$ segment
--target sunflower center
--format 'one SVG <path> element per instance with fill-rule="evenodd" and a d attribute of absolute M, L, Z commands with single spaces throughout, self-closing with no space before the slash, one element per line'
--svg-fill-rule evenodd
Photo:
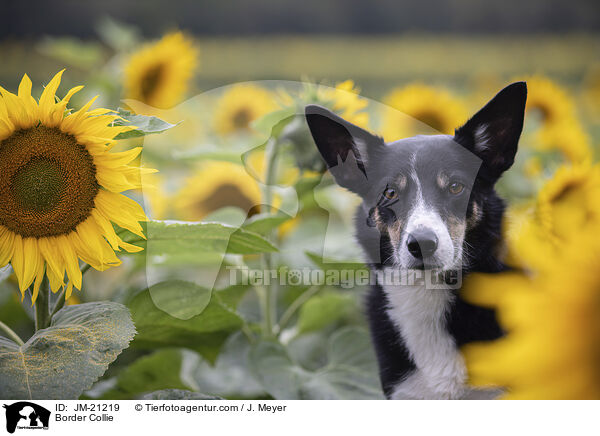
<path fill-rule="evenodd" d="M 224 184 L 217 187 L 212 193 L 197 204 L 197 208 L 202 216 L 207 215 L 223 207 L 230 206 L 235 206 L 249 213 L 251 213 L 260 206 L 255 205 L 253 201 L 243 194 L 237 186 L 230 184 Z"/>
<path fill-rule="evenodd" d="M 242 108 L 235 113 L 232 118 L 233 126 L 234 124 L 235 129 L 248 129 L 249 125 L 252 120 L 252 115 L 250 111 L 246 108 Z"/>
<path fill-rule="evenodd" d="M 421 122 L 428 125 L 434 129 L 439 132 L 445 133 L 446 127 L 444 122 L 439 115 L 431 112 L 423 112 L 414 117 Z"/>
<path fill-rule="evenodd" d="M 62 179 L 59 166 L 57 162 L 53 160 L 41 158 L 33 158 L 16 173 L 13 179 L 12 190 L 16 200 L 20 203 L 23 208 L 35 212 L 43 212 L 49 210 L 60 198 L 60 194 L 62 190 Z"/>
<path fill-rule="evenodd" d="M 150 99 L 156 90 L 158 86 L 162 79 L 164 73 L 164 69 L 162 65 L 158 64 L 153 67 L 149 68 L 141 80 L 140 89 L 141 87 L 141 94 L 144 100 Z"/>
<path fill-rule="evenodd" d="M 553 231 L 556 235 L 562 238 L 566 238 L 575 231 L 582 231 L 592 218 L 589 207 L 586 207 L 590 200 L 586 194 L 586 190 L 581 187 L 576 181 L 566 186 L 552 200 Z"/>
<path fill-rule="evenodd" d="M 71 232 L 90 215 L 99 186 L 96 177 L 96 170 L 92 157 L 84 146 L 78 143 L 72 135 L 65 134 L 57 128 L 39 126 L 14 132 L 10 137 L 0 141 L 0 184 L 3 188 L 0 192 L 0 224 L 23 237 L 45 237 L 63 235 Z"/>
<path fill-rule="evenodd" d="M 549 121 L 551 117 L 551 113 L 546 105 L 541 104 L 537 104 L 532 106 L 533 111 L 535 114 L 534 116 L 540 121 L 538 122 L 544 123 Z"/>

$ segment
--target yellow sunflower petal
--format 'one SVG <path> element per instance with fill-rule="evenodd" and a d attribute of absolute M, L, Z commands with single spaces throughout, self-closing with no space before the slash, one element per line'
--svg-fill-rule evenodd
<path fill-rule="evenodd" d="M 99 162 L 103 165 L 115 168 L 128 164 L 134 160 L 142 151 L 142 147 L 137 147 L 123 152 L 115 153 L 105 153 L 98 155 L 94 156 L 94 160 Z"/>
<path fill-rule="evenodd" d="M 22 240 L 23 246 L 23 251 L 25 256 L 20 283 L 20 287 L 22 291 L 26 288 L 30 286 L 34 279 L 39 268 L 40 263 L 42 263 L 41 255 L 38 248 L 38 243 L 36 238 L 26 238 Z"/>
<path fill-rule="evenodd" d="M 30 127 L 32 118 L 28 112 L 27 114 L 26 104 L 17 96 L 5 90 L 4 88 L 0 87 L 0 92 L 5 103 L 8 115 L 7 120 L 17 128 L 26 128 Z"/>
<path fill-rule="evenodd" d="M 104 217 L 101 213 L 96 210 L 92 210 L 92 216 L 102 231 L 103 236 L 105 237 L 111 246 L 115 251 L 119 251 L 119 239 L 114 229 L 109 220 Z"/>
<path fill-rule="evenodd" d="M 63 103 L 65 105 L 69 102 L 73 95 L 78 92 L 84 88 L 84 86 L 78 86 L 71 88 L 65 96 L 61 101 L 61 103 Z"/>
<path fill-rule="evenodd" d="M 128 198 L 123 195 L 107 191 L 100 191 L 96 199 L 98 211 L 106 218 L 114 222 L 121 227 L 126 229 L 137 235 L 145 238 L 142 228 L 138 221 L 147 221 L 147 218 L 142 208 L 134 201 Z"/>
<path fill-rule="evenodd" d="M 61 273 L 57 273 L 52 270 L 47 268 L 46 270 L 46 274 L 49 280 L 50 289 L 54 293 L 58 292 L 58 290 L 64 286 L 64 268 Z"/>
<path fill-rule="evenodd" d="M 127 243 L 123 241 L 119 238 L 119 246 L 126 250 L 127 252 L 132 253 L 143 251 L 143 247 L 141 247 L 131 244 Z"/>
<path fill-rule="evenodd" d="M 37 298 L 45 273 L 45 269 L 43 261 L 38 263 L 38 270 L 36 271 L 35 278 L 32 295 L 32 305 L 33 305 Z"/>
<path fill-rule="evenodd" d="M 73 283 L 71 282 L 69 282 L 65 290 L 65 300 L 67 300 L 71 297 L 73 289 Z"/>
<path fill-rule="evenodd" d="M 81 135 L 86 133 L 80 129 L 80 124 L 83 119 L 90 114 L 87 113 L 88 110 L 98 97 L 99 96 L 95 96 L 87 102 L 82 108 L 75 112 L 67 116 L 62 122 L 60 127 L 63 132 L 68 132 L 76 136 Z"/>
<path fill-rule="evenodd" d="M 39 242 L 39 248 L 42 255 L 48 265 L 50 271 L 54 273 L 55 277 L 60 277 L 64 276 L 64 266 L 60 267 L 64 264 L 63 258 L 61 252 L 58 248 L 58 241 L 54 238 L 40 238 L 38 242 Z"/>
<path fill-rule="evenodd" d="M 525 276 L 519 273 L 509 272 L 491 275 L 487 274 L 479 274 L 475 273 L 468 276 L 461 291 L 466 299 L 471 303 L 486 306 L 498 304 L 498 302 L 506 292 L 507 289 L 528 287 L 529 282 Z"/>
<path fill-rule="evenodd" d="M 57 242 L 57 246 L 61 253 L 64 260 L 67 273 L 69 279 L 73 284 L 76 288 L 81 288 L 82 278 L 82 274 L 79 265 L 78 259 L 75 251 L 67 236 L 60 236 Z"/>
<path fill-rule="evenodd" d="M 14 242 L 15 234 L 6 228 L 0 225 L 0 267 L 4 266 L 9 262 L 13 255 L 14 249 Z"/>
<path fill-rule="evenodd" d="M 59 71 L 45 87 L 39 100 L 40 117 L 43 123 L 47 125 L 54 125 L 52 122 L 51 116 L 55 110 L 55 98 L 56 92 L 60 84 L 62 75 L 65 70 Z"/>
<path fill-rule="evenodd" d="M 37 121 L 38 114 L 37 107 L 38 109 L 37 103 L 31 95 L 32 83 L 29 77 L 25 74 L 23 77 L 18 89 L 18 96 L 21 100 L 25 106 L 25 110 L 27 118 L 26 124 L 29 125 L 35 124 L 33 123 Z"/>
<path fill-rule="evenodd" d="M 24 276 L 25 266 L 25 254 L 23 245 L 23 241 L 20 235 L 15 235 L 14 240 L 14 252 L 11 260 L 11 264 L 18 281 L 20 290 L 22 290 L 27 287 L 22 285 Z"/>

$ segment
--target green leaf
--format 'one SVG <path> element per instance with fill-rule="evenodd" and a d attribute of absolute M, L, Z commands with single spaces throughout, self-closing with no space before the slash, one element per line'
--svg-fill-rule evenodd
<path fill-rule="evenodd" d="M 4 399 L 77 399 L 83 391 L 90 388 L 93 382 L 105 372 L 108 366 L 128 345 L 136 332 L 129 312 L 125 306 L 112 302 L 95 302 L 65 307 L 54 316 L 50 327 L 38 331 L 21 347 L 7 339 L 0 337 L 0 396 Z"/>
<path fill-rule="evenodd" d="M 253 216 L 243 224 L 243 228 L 263 235 L 268 233 L 290 219 L 291 217 L 282 213 L 273 215 L 266 213 L 258 214 Z"/>
<path fill-rule="evenodd" d="M 325 258 L 317 254 L 306 251 L 305 254 L 314 264 L 325 271 L 330 270 L 347 270 L 356 272 L 357 271 L 368 271 L 368 270 L 364 263 L 358 262 L 347 262 L 341 261 Z"/>
<path fill-rule="evenodd" d="M 227 206 L 218 209 L 203 218 L 203 222 L 216 222 L 232 226 L 236 226 L 239 227 L 245 221 L 247 216 L 247 212 L 238 207 L 232 206 Z"/>
<path fill-rule="evenodd" d="M 374 355 L 367 330 L 347 326 L 333 334 L 329 341 L 328 352 L 328 363 L 315 371 L 308 371 L 292 360 L 284 346 L 280 343 L 263 341 L 257 344 L 251 352 L 250 357 L 253 370 L 266 391 L 276 399 L 383 399 Z"/>
<path fill-rule="evenodd" d="M 319 186 L 322 188 L 326 187 L 328 183 L 333 184 L 328 179 L 324 179 L 322 174 L 318 173 L 317 175 L 309 175 L 311 176 L 304 175 L 303 177 L 299 178 L 294 187 L 297 193 L 299 198 L 303 198 L 307 196 L 313 197 L 315 189 Z M 313 203 L 315 199 L 311 199 Z"/>
<path fill-rule="evenodd" d="M 211 296 L 211 290 L 204 288 L 193 283 L 181 280 L 169 280 L 152 285 L 149 289 L 150 295 L 154 304 L 159 308 L 170 315 L 178 319 L 187 320 L 203 312 L 210 302 Z"/>
<path fill-rule="evenodd" d="M 236 310 L 237 305 L 248 288 L 241 286 L 233 286 L 226 289 L 213 292 L 210 302 L 202 313 L 186 320 L 173 317 L 161 310 L 154 304 L 149 290 L 144 290 L 133 297 L 128 304 L 132 314 L 138 333 L 131 346 L 147 349 L 164 348 L 181 346 L 197 351 L 209 361 L 214 362 L 222 345 L 230 334 L 241 327 L 244 322 Z"/>
<path fill-rule="evenodd" d="M 187 391 L 189 390 L 169 389 L 164 389 L 166 390 L 161 390 L 150 393 L 142 397 L 143 400 L 222 400 L 222 398 L 208 395 L 197 392 Z"/>
<path fill-rule="evenodd" d="M 272 341 L 262 341 L 250 353 L 251 366 L 263 388 L 272 396 L 276 399 L 283 399 L 290 400 L 303 399 L 301 387 L 310 377 L 310 373 L 294 363 L 289 356 L 285 348 L 281 343 Z"/>
<path fill-rule="evenodd" d="M 182 362 L 182 355 L 181 350 L 175 349 L 167 349 L 157 351 L 150 355 L 142 357 L 137 360 L 118 375 L 117 380 L 117 388 L 130 394 L 135 394 L 169 388 L 180 389 L 184 389 L 189 388 L 180 380 L 180 374 Z"/>
<path fill-rule="evenodd" d="M 266 135 L 271 135 L 277 138 L 285 126 L 294 119 L 295 109 L 293 106 L 268 113 L 253 122 L 252 127 L 257 131 Z"/>
<path fill-rule="evenodd" d="M 351 295 L 346 295 L 332 292 L 322 295 L 314 296 L 304 304 L 300 310 L 298 322 L 298 329 L 299 333 L 304 333 L 319 330 L 340 320 L 352 312 L 356 305 L 354 299 Z"/>
<path fill-rule="evenodd" d="M 136 129 L 121 133 L 114 138 L 118 140 L 160 133 L 170 129 L 179 124 L 171 124 L 154 116 L 150 116 L 135 114 L 125 109 L 119 108 L 117 114 L 123 119 L 118 119 L 114 121 L 114 126 L 132 126 Z"/>
<path fill-rule="evenodd" d="M 340 330 L 332 336 L 328 350 L 329 361 L 328 365 L 316 372 L 312 378 L 303 386 L 305 394 L 309 398 L 332 399 L 385 399 L 381 388 L 377 366 L 371 343 L 369 334 L 366 330 L 352 327 L 347 327 Z"/>
<path fill-rule="evenodd" d="M 147 225 L 147 238 L 148 250 L 153 255 L 161 255 L 178 254 L 182 252 L 192 252 L 196 253 L 207 252 L 239 254 L 254 254 L 266 252 L 274 252 L 278 249 L 269 241 L 257 233 L 244 229 L 219 223 L 186 223 L 159 221 L 149 221 Z"/>
<path fill-rule="evenodd" d="M 239 331 L 230 336 L 220 353 L 214 365 L 201 358 L 198 354 L 191 351 L 183 351 L 184 361 L 181 377 L 195 390 L 212 394 L 229 399 L 251 399 L 264 398 L 266 395 L 260 384 L 256 381 L 249 364 L 248 357 L 251 347 L 246 337 Z"/>

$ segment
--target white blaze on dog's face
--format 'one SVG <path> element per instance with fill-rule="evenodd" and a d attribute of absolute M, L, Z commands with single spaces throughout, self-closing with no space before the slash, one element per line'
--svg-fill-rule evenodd
<path fill-rule="evenodd" d="M 463 216 L 456 216 L 452 223 L 447 219 L 442 218 L 442 207 L 436 203 L 437 199 L 427 197 L 424 193 L 423 184 L 428 182 L 421 179 L 414 168 L 411 172 L 410 179 L 415 185 L 414 200 L 409 203 L 414 206 L 408 210 L 405 225 L 400 233 L 396 232 L 389 233 L 393 244 L 395 263 L 402 268 L 416 268 L 448 270 L 460 268 L 462 259 L 462 246 L 466 221 Z M 444 190 L 448 188 L 445 175 L 439 173 L 436 178 L 440 189 Z M 453 226 L 452 233 L 449 226 Z"/>

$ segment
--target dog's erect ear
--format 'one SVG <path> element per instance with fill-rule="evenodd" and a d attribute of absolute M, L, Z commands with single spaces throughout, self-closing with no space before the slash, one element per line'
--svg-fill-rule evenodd
<path fill-rule="evenodd" d="M 464 125 L 455 131 L 455 140 L 482 159 L 482 166 L 487 167 L 491 182 L 496 179 L 513 164 L 520 135 L 522 131 L 527 93 L 527 87 L 525 82 L 516 82 L 504 88 Z"/>
<path fill-rule="evenodd" d="M 367 187 L 365 183 L 368 178 L 368 160 L 376 152 L 378 148 L 384 146 L 383 139 L 341 118 L 326 108 L 316 105 L 308 105 L 305 109 L 306 120 L 314 140 L 320 153 L 324 159 L 327 166 L 339 185 L 359 194 L 363 194 Z"/>

